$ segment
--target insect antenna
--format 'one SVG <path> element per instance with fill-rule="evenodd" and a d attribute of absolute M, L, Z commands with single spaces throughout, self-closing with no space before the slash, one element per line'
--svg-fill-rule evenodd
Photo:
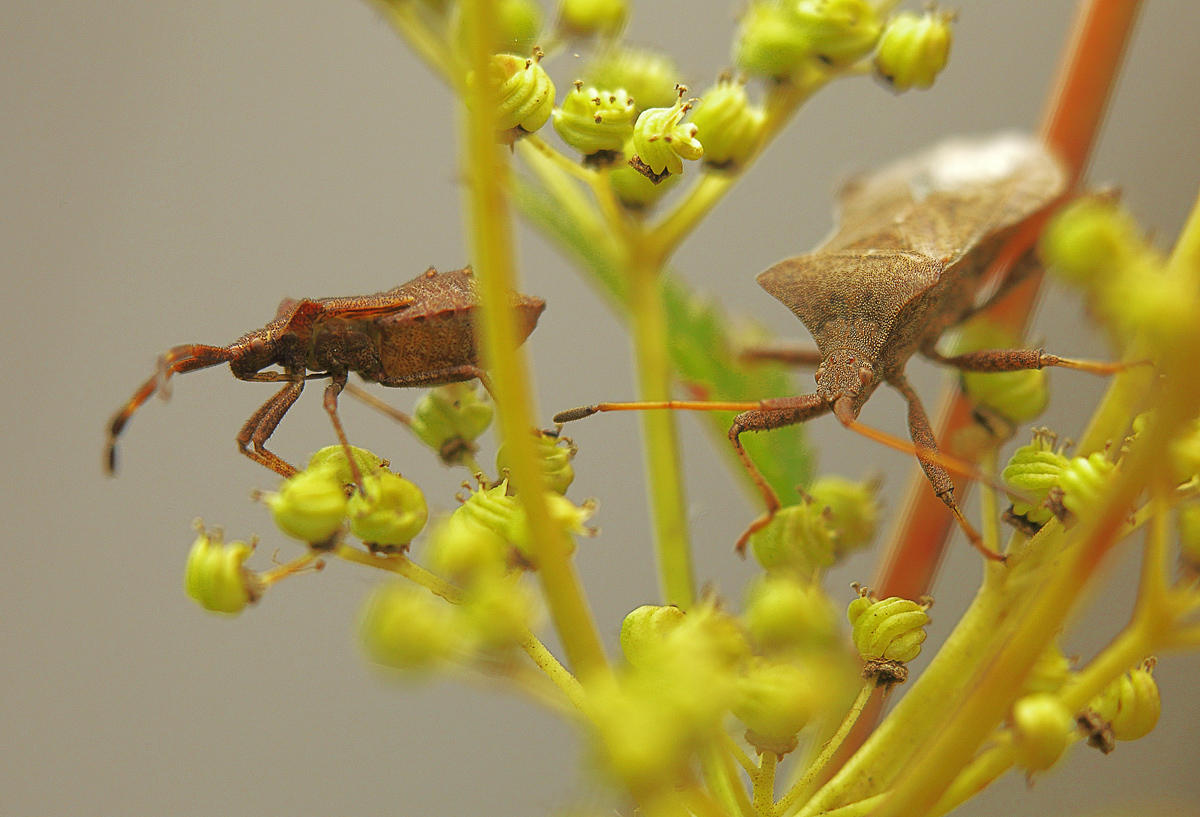
<path fill-rule="evenodd" d="M 109 423 L 106 443 L 104 464 L 107 473 L 114 474 L 116 466 L 116 441 L 132 415 L 157 392 L 164 399 L 170 396 L 169 381 L 173 375 L 210 367 L 232 360 L 236 355 L 230 348 L 191 344 L 175 346 L 159 357 L 156 371 L 113 416 Z"/>

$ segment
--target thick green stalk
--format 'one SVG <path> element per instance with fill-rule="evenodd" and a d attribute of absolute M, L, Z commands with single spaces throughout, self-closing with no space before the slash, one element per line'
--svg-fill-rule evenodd
<path fill-rule="evenodd" d="M 468 184 L 472 247 L 482 304 L 481 333 L 484 356 L 493 380 L 501 434 L 513 451 L 509 464 L 513 483 L 525 508 L 545 599 L 572 667 L 583 682 L 609 671 L 593 618 L 570 559 L 567 535 L 550 517 L 545 494 L 545 479 L 529 429 L 534 427 L 529 374 L 518 341 L 516 317 L 510 305 L 510 293 L 515 290 L 514 251 L 506 194 L 510 167 L 496 144 L 496 94 L 486 81 L 471 83 L 466 98 L 463 128 L 464 174 Z M 496 8 L 486 0 L 466 0 L 462 13 L 468 22 L 469 64 L 476 77 L 486 77 L 491 56 L 487 33 L 496 29 Z"/>

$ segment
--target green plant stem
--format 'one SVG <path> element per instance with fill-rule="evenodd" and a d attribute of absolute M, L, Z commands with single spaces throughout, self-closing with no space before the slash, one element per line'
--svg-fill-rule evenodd
<path fill-rule="evenodd" d="M 762 753 L 760 766 L 751 776 L 753 787 L 753 803 L 756 813 L 762 817 L 773 817 L 775 813 L 774 802 L 775 773 L 779 757 L 773 751 L 767 750 Z"/>
<path fill-rule="evenodd" d="M 670 411 L 647 411 L 641 413 L 646 473 L 655 529 L 655 544 L 661 592 L 665 602 L 688 610 L 695 601 L 694 579 L 687 525 L 681 459 L 675 418 Z M 634 245 L 628 251 L 629 310 L 632 323 L 640 400 L 662 401 L 671 399 L 673 373 L 668 348 L 667 325 L 659 282 L 661 269 L 657 264 L 658 260 Z"/>
<path fill-rule="evenodd" d="M 464 174 L 468 184 L 472 247 L 479 278 L 483 351 L 493 379 L 501 434 L 511 448 L 510 471 L 517 494 L 525 509 L 547 605 L 570 662 L 583 683 L 609 671 L 594 620 L 571 562 L 567 534 L 550 517 L 546 500 L 545 478 L 530 429 L 534 426 L 530 398 L 530 380 L 523 353 L 519 350 L 516 317 L 508 302 L 515 288 L 514 253 L 505 191 L 510 170 L 496 143 L 496 91 L 485 82 L 476 82 L 467 91 L 463 128 Z M 491 54 L 487 39 L 496 27 L 496 8 L 486 0 L 465 0 L 462 15 L 467 22 L 468 62 L 477 77 L 486 76 Z"/>
<path fill-rule="evenodd" d="M 826 743 L 821 752 L 801 777 L 780 800 L 776 806 L 776 814 L 786 815 L 806 792 L 840 747 L 854 725 L 875 688 L 874 681 L 867 680 L 862 686 L 850 709 L 835 733 Z"/>

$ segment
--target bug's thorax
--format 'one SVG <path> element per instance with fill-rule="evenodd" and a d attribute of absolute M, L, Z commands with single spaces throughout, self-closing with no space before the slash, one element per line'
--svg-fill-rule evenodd
<path fill-rule="evenodd" d="M 833 413 L 845 426 L 857 418 L 864 403 L 880 382 L 874 357 L 852 348 L 841 348 L 827 352 L 816 372 L 817 395 L 832 407 Z"/>

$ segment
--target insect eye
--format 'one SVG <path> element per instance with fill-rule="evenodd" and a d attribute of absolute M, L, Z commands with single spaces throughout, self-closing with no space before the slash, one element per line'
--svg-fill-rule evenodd
<path fill-rule="evenodd" d="M 873 378 L 873 372 L 866 366 L 860 368 L 859 377 L 860 375 L 860 380 L 863 386 L 869 385 Z"/>
<path fill-rule="evenodd" d="M 814 378 L 816 382 L 820 383 L 822 379 L 824 372 L 824 366 L 818 368 L 814 374 Z"/>

